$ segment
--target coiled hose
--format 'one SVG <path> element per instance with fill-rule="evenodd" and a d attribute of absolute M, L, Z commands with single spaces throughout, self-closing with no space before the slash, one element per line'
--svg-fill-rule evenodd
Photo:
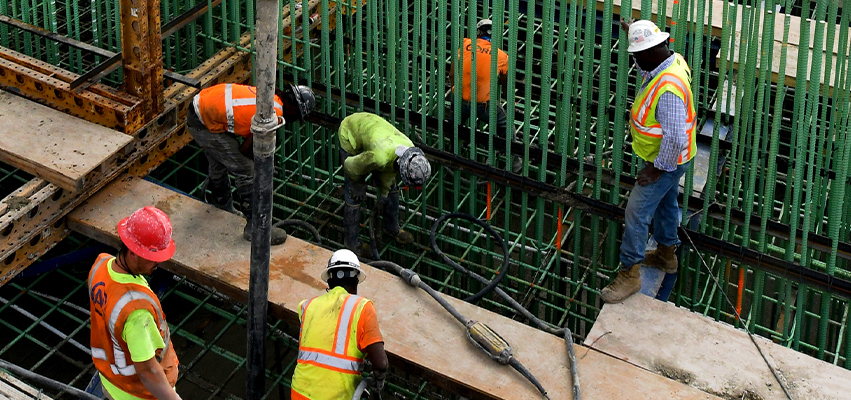
<path fill-rule="evenodd" d="M 535 316 L 510 296 L 494 284 L 492 290 L 513 308 L 531 321 L 540 329 L 557 336 L 563 337 L 566 342 L 573 384 L 573 399 L 580 400 L 580 388 L 577 365 L 571 332 L 568 327 L 560 328 L 555 328 Z M 491 226 L 468 214 L 462 213 L 449 213 L 439 218 L 432 226 L 430 240 L 432 248 L 441 255 L 443 259 L 457 270 L 485 284 L 490 287 L 490 281 L 452 261 L 440 251 L 436 244 L 436 234 L 439 224 L 450 218 L 461 218 L 475 223 L 485 228 L 498 242 L 502 243 L 504 251 L 504 267 L 508 265 L 508 251 L 507 246 L 502 238 Z M 505 267 L 493 281 L 496 281 L 504 276 L 506 272 Z M 484 295 L 488 292 L 484 290 L 478 294 Z"/>

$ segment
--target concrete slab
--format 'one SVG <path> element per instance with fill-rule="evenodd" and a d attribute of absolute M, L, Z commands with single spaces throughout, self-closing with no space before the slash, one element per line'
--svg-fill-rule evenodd
<path fill-rule="evenodd" d="M 595 349 L 640 367 L 674 379 L 726 399 L 787 399 L 746 333 L 727 324 L 717 322 L 685 309 L 641 295 L 634 295 L 622 304 L 604 306 L 585 343 Z M 848 399 L 851 393 L 851 371 L 824 362 L 758 337 L 757 341 L 768 359 L 779 373 L 795 399 L 821 400 L 826 399 Z"/>
<path fill-rule="evenodd" d="M 541 399 L 540 394 L 516 372 L 493 362 L 467 341 L 463 328 L 428 295 L 403 283 L 400 278 L 364 265 L 368 278 L 359 289 L 360 294 L 374 301 L 378 314 L 380 326 L 392 364 L 404 370 L 421 375 L 432 383 L 473 399 Z M 116 226 L 120 219 L 145 205 L 156 205 L 171 216 L 177 250 L 173 258 L 165 267 L 194 281 L 211 286 L 242 302 L 247 298 L 250 245 L 241 238 L 243 219 L 146 181 L 121 176 L 67 216 L 69 227 L 107 244 L 118 245 Z M 449 296 L 448 301 L 467 317 L 486 323 L 513 345 L 515 355 L 541 382 L 554 400 L 571 398 L 571 378 L 568 368 L 566 347 L 562 339 Z M 649 396 L 670 399 L 710 399 L 714 397 L 682 384 L 581 346 L 576 346 L 583 393 L 585 399 L 645 399 Z M 330 255 L 331 251 L 290 237 L 284 245 L 272 247 L 269 289 L 270 313 L 290 323 L 297 323 L 295 308 L 300 300 L 322 294 L 326 286 L 318 277 Z"/>
<path fill-rule="evenodd" d="M 133 140 L 131 136 L 84 120 L 61 112 L 8 92 L 0 90 L 0 161 L 21 169 L 67 190 L 76 191 L 82 189 L 86 182 L 87 175 L 94 172 L 97 167 L 121 150 Z"/>

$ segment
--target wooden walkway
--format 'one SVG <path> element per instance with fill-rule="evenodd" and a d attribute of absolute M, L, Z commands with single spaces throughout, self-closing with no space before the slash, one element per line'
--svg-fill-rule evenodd
<path fill-rule="evenodd" d="M 374 301 L 391 363 L 400 369 L 423 376 L 430 382 L 471 398 L 523 400 L 541 398 L 535 388 L 511 368 L 494 363 L 466 340 L 464 328 L 425 293 L 409 286 L 396 277 L 365 265 L 368 276 L 358 293 Z M 146 181 L 121 176 L 68 215 L 70 228 L 107 244 L 118 245 L 116 226 L 119 220 L 144 205 L 155 205 L 171 216 L 177 250 L 174 257 L 165 267 L 196 282 L 213 287 L 234 299 L 246 301 L 248 285 L 250 244 L 241 238 L 243 219 Z M 600 352 L 577 345 L 576 350 L 584 399 L 645 399 L 652 397 L 671 399 L 712 399 L 716 397 Z M 571 399 L 571 382 L 565 345 L 562 339 L 459 300 L 449 297 L 450 302 L 469 318 L 485 322 L 504 337 L 514 348 L 515 356 L 537 377 L 553 399 Z M 297 324 L 295 308 L 300 300 L 322 294 L 327 286 L 318 278 L 330 255 L 330 251 L 291 237 L 285 244 L 272 248 L 269 289 L 270 314 L 292 324 Z"/>

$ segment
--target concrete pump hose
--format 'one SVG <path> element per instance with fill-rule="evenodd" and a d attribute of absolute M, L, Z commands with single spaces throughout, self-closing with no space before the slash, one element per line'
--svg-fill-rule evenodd
<path fill-rule="evenodd" d="M 356 388 L 356 389 L 352 397 L 352 400 L 360 400 L 362 395 L 366 388 L 366 387 L 370 385 L 374 378 L 370 377 L 366 377 L 368 378 L 363 379 Z"/>
<path fill-rule="evenodd" d="M 510 252 L 506 242 L 492 226 L 468 214 L 455 212 L 446 214 L 437 219 L 432 226 L 430 234 L 430 243 L 432 248 L 446 263 L 450 265 L 458 271 L 481 282 L 487 284 L 482 290 L 464 300 L 473 304 L 491 291 L 494 290 L 506 274 L 508 269 Z M 496 277 L 490 281 L 483 277 L 465 268 L 452 260 L 438 248 L 436 241 L 437 230 L 442 223 L 450 218 L 460 218 L 474 223 L 478 225 L 488 232 L 501 247 L 503 251 L 503 263 Z"/>

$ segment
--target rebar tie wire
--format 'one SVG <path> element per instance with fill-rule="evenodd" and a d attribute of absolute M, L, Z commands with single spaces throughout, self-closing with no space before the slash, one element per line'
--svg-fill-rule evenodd
<path fill-rule="evenodd" d="M 684 233 L 689 242 L 694 249 L 706 270 L 719 289 L 719 291 L 723 296 L 737 318 L 737 319 L 741 320 L 741 316 L 735 306 L 727 295 L 723 287 L 709 266 L 689 235 L 687 230 L 679 226 L 680 231 Z M 794 400 L 791 394 L 788 390 L 786 386 L 780 378 L 779 374 L 768 360 L 748 327 L 748 323 L 744 324 L 745 330 L 760 355 L 775 379 L 778 383 L 786 396 L 790 400 Z"/>

